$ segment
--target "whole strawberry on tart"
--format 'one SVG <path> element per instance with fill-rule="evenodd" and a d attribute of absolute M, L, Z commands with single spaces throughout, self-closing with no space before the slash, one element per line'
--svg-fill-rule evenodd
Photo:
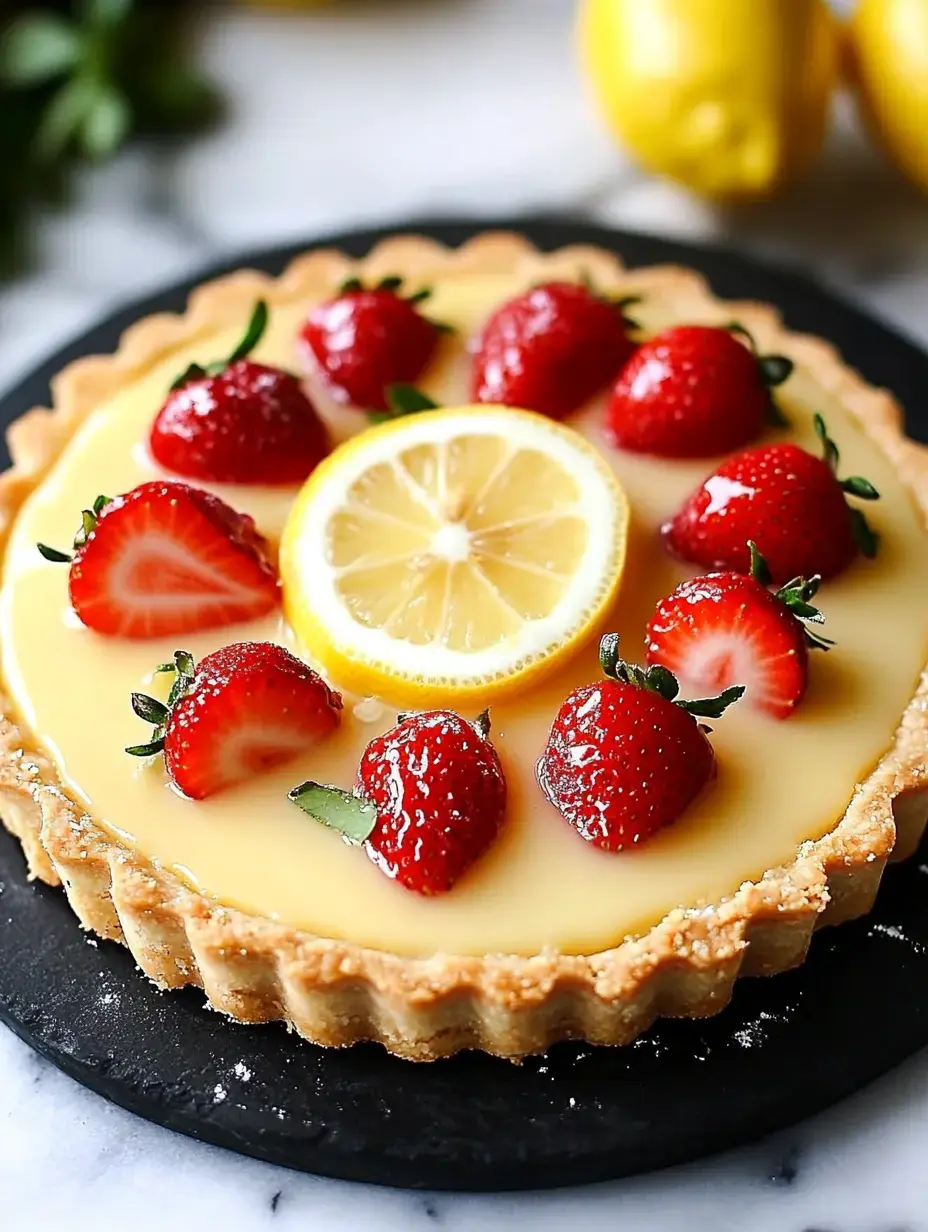
<path fill-rule="evenodd" d="M 626 269 L 604 250 L 536 251 L 515 235 L 483 235 L 455 252 L 409 236 L 385 243 L 359 262 L 334 252 L 309 253 L 278 279 L 246 273 L 201 288 L 188 314 L 140 321 L 116 356 L 84 360 L 58 377 L 55 409 L 31 413 L 10 434 L 14 466 L 0 481 L 6 560 L 0 600 L 0 666 L 4 681 L 3 821 L 22 843 L 32 874 L 63 888 L 83 925 L 127 944 L 145 973 L 165 988 L 200 983 L 217 1009 L 246 1022 L 283 1018 L 307 1039 L 334 1047 L 372 1038 L 397 1055 L 425 1061 L 469 1047 L 517 1059 L 563 1038 L 627 1044 L 661 1013 L 696 1016 L 722 1009 L 740 972 L 777 972 L 802 961 L 814 927 L 867 912 L 888 859 L 912 852 L 928 817 L 922 773 L 928 742 L 924 685 L 925 452 L 905 438 L 891 398 L 865 385 L 825 342 L 785 331 L 772 308 L 719 302 L 699 278 L 680 269 Z"/>

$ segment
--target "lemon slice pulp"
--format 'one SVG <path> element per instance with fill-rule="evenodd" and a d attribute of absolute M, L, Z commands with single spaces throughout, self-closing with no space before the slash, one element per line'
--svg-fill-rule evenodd
<path fill-rule="evenodd" d="M 306 649 L 340 687 L 402 706 L 483 706 L 518 689 L 574 652 L 596 629 L 617 595 L 625 557 L 629 509 L 623 492 L 603 457 L 572 429 L 533 413 L 498 406 L 424 412 L 386 423 L 346 441 L 318 467 L 298 495 L 282 537 L 280 566 L 287 616 Z"/>

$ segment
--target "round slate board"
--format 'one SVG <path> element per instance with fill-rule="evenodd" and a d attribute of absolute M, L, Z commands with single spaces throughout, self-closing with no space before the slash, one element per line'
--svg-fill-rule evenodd
<path fill-rule="evenodd" d="M 928 866 L 923 855 L 887 873 L 876 910 L 869 918 L 816 936 L 808 962 L 798 971 L 773 979 L 740 981 L 732 1005 L 713 1021 L 660 1023 L 632 1047 L 613 1050 L 563 1044 L 519 1067 L 475 1053 L 420 1067 L 394 1059 L 373 1045 L 336 1053 L 307 1045 L 278 1027 L 244 1028 L 207 1011 L 199 991 L 160 994 L 139 974 L 125 949 L 83 935 L 60 892 L 26 882 L 19 847 L 3 832 L 0 838 L 0 1019 L 73 1078 L 144 1117 L 200 1139 L 305 1171 L 396 1186 L 481 1190 L 557 1186 L 619 1177 L 686 1161 L 749 1141 L 828 1106 L 928 1044 Z M 722 297 L 762 299 L 778 305 L 791 327 L 829 337 L 871 382 L 888 386 L 910 410 L 912 434 L 928 440 L 928 359 L 911 344 L 798 276 L 766 269 L 725 253 L 572 224 L 509 221 L 544 249 L 581 241 L 613 248 L 631 265 L 677 262 L 702 270 Z M 4 423 L 49 396 L 48 379 L 72 358 L 114 348 L 124 327 L 150 312 L 181 309 L 194 282 L 245 264 L 278 273 L 301 246 L 240 255 L 235 261 L 123 309 L 63 349 L 8 395 L 0 410 Z M 455 245 L 482 227 L 471 224 L 411 226 Z M 387 232 L 364 232 L 326 240 L 359 256 Z"/>

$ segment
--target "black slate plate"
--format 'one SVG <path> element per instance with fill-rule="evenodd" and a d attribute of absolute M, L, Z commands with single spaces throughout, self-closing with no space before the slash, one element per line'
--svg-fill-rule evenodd
<path fill-rule="evenodd" d="M 0 1019 L 73 1078 L 138 1114 L 191 1136 L 305 1171 L 390 1185 L 479 1190 L 557 1186 L 613 1178 L 683 1162 L 746 1142 L 822 1109 L 878 1076 L 928 1042 L 928 905 L 925 854 L 889 872 L 872 917 L 817 936 L 808 963 L 789 976 L 740 982 L 732 1006 L 710 1022 L 663 1022 L 631 1048 L 610 1050 L 563 1044 L 519 1067 L 475 1054 L 421 1067 L 404 1063 L 369 1045 L 337 1054 L 306 1045 L 279 1028 L 241 1028 L 206 1010 L 198 991 L 161 995 L 138 974 L 126 950 L 82 935 L 61 893 L 25 883 L 21 853 L 5 832 L 0 839 Z M 928 440 L 928 357 L 889 330 L 796 275 L 766 269 L 729 254 L 562 222 L 524 224 L 519 228 L 544 249 L 582 241 L 617 249 L 631 265 L 670 261 L 701 269 L 721 296 L 763 299 L 779 305 L 790 326 L 831 338 L 870 381 L 890 387 L 910 410 L 912 434 Z M 4 422 L 48 398 L 48 378 L 77 355 L 114 349 L 121 330 L 143 314 L 182 308 L 190 287 L 219 268 L 120 311 L 59 352 L 8 395 L 0 410 Z M 248 264 L 278 273 L 299 247 L 239 255 L 227 268 Z M 366 231 L 327 240 L 359 256 L 386 233 Z M 416 227 L 455 245 L 480 228 L 467 223 Z"/>

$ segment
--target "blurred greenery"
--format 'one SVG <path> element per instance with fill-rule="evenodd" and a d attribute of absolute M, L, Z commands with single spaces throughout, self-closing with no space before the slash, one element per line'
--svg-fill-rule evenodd
<path fill-rule="evenodd" d="M 81 163 L 108 159 L 132 137 L 164 137 L 195 131 L 210 124 L 221 112 L 218 93 L 190 60 L 188 21 L 192 7 L 177 0 L 75 0 L 53 3 L 16 3 L 0 0 L 0 273 L 7 272 L 23 254 L 29 210 L 39 202 L 60 199 L 66 192 L 71 172 Z"/>

